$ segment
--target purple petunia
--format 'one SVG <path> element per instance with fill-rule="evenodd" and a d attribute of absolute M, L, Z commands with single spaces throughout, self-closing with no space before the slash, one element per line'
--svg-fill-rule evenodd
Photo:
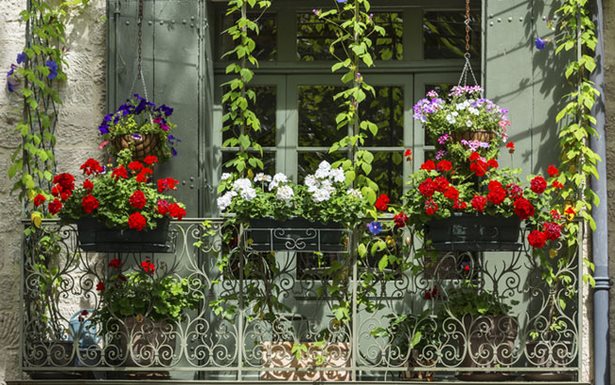
<path fill-rule="evenodd" d="M 536 49 L 541 50 L 543 50 L 546 46 L 546 41 L 539 37 L 537 37 L 534 42 Z"/>
<path fill-rule="evenodd" d="M 21 64 L 25 62 L 27 58 L 27 55 L 23 52 L 22 52 L 18 54 L 16 60 L 17 64 Z"/>
<path fill-rule="evenodd" d="M 171 116 L 174 110 L 173 108 L 163 104 L 157 109 L 161 112 L 167 117 Z"/>
<path fill-rule="evenodd" d="M 58 75 L 58 64 L 53 60 L 47 60 L 46 63 L 46 65 L 50 72 L 49 73 L 47 77 L 51 80 L 55 79 Z"/>
<path fill-rule="evenodd" d="M 370 233 L 374 235 L 377 235 L 381 233 L 382 231 L 382 225 L 381 223 L 377 221 L 374 221 L 366 225 Z"/>

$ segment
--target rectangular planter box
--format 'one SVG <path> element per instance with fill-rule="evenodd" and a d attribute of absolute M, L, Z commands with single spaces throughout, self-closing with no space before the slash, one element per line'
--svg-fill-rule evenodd
<path fill-rule="evenodd" d="M 280 221 L 272 219 L 251 219 L 249 226 L 245 231 L 246 251 L 282 251 L 315 252 L 319 251 L 326 252 L 346 252 L 349 246 L 348 231 L 338 224 L 328 224 L 316 222 L 312 222 L 302 218 L 292 218 L 285 221 Z"/>
<path fill-rule="evenodd" d="M 323 348 L 316 347 L 311 343 L 307 343 L 308 349 L 299 360 L 291 353 L 293 342 L 265 342 L 261 344 L 263 368 L 289 368 L 294 370 L 264 371 L 259 378 L 262 380 L 305 381 L 351 381 L 351 376 L 349 371 L 337 369 L 350 366 L 350 359 L 351 349 L 349 343 L 332 343 L 328 344 Z M 315 364 L 320 355 L 324 355 L 325 359 L 325 363 L 319 366 Z M 314 370 L 318 367 L 320 370 Z"/>
<path fill-rule="evenodd" d="M 110 229 L 96 219 L 92 218 L 81 218 L 77 223 L 79 247 L 84 251 L 105 252 L 165 252 L 169 250 L 168 239 L 170 219 L 166 218 L 159 220 L 157 226 L 154 230 L 144 231 L 139 231 L 128 229 Z"/>

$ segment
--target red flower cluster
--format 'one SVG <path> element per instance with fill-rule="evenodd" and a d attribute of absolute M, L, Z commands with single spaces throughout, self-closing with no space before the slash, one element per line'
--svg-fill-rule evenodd
<path fill-rule="evenodd" d="M 500 205 L 506 198 L 507 193 L 506 191 L 500 182 L 496 180 L 491 180 L 488 185 L 488 189 L 489 193 L 487 194 L 487 198 L 492 204 L 496 205 Z"/>
<path fill-rule="evenodd" d="M 546 245 L 547 237 L 546 233 L 543 232 L 538 230 L 532 230 L 528 236 L 528 241 L 530 245 L 534 248 L 542 248 Z"/>
<path fill-rule="evenodd" d="M 92 158 L 88 158 L 80 167 L 80 169 L 84 171 L 82 172 L 86 175 L 98 174 L 102 172 L 103 168 L 98 161 Z"/>
<path fill-rule="evenodd" d="M 141 190 L 137 190 L 130 196 L 129 200 L 129 204 L 134 208 L 139 209 L 143 209 L 145 206 L 147 202 L 145 195 Z"/>
<path fill-rule="evenodd" d="M 405 227 L 406 223 L 408 219 L 408 216 L 402 211 L 395 215 L 393 218 L 394 223 L 396 228 L 401 228 Z"/>
<path fill-rule="evenodd" d="M 150 166 L 158 162 L 158 157 L 154 155 L 147 155 L 143 160 L 144 163 Z"/>
<path fill-rule="evenodd" d="M 82 198 L 81 206 L 85 214 L 90 214 L 99 207 L 99 202 L 93 195 L 89 194 Z"/>
<path fill-rule="evenodd" d="M 436 169 L 441 172 L 447 172 L 452 170 L 452 164 L 450 161 L 446 160 L 443 159 L 438 162 L 436 166 Z"/>
<path fill-rule="evenodd" d="M 388 205 L 390 202 L 390 198 L 385 194 L 381 194 L 377 199 L 375 202 L 374 206 L 377 210 L 381 211 L 385 211 L 388 209 Z"/>
<path fill-rule="evenodd" d="M 146 259 L 142 261 L 140 265 L 144 272 L 148 274 L 152 274 L 155 272 L 156 268 L 156 266 L 148 259 Z"/>
<path fill-rule="evenodd" d="M 472 198 L 471 203 L 472 207 L 478 212 L 483 213 L 486 206 L 487 202 L 487 198 L 483 196 L 477 195 L 476 195 Z"/>
<path fill-rule="evenodd" d="M 144 168 L 144 166 L 141 162 L 137 161 L 131 161 L 128 165 L 128 167 L 131 171 L 138 172 Z"/>
<path fill-rule="evenodd" d="M 128 174 L 126 168 L 122 165 L 117 166 L 112 172 L 112 176 L 117 180 L 121 178 L 123 179 L 127 179 L 128 178 Z"/>
<path fill-rule="evenodd" d="M 48 204 L 48 209 L 50 213 L 50 214 L 54 215 L 58 213 L 62 208 L 63 206 L 60 200 L 56 198 Z"/>
<path fill-rule="evenodd" d="M 177 180 L 169 177 L 167 178 L 162 178 L 157 181 L 157 184 L 158 192 L 162 193 L 163 192 L 167 190 L 175 190 L 177 185 L 180 182 Z"/>
<path fill-rule="evenodd" d="M 539 176 L 534 177 L 530 182 L 530 186 L 531 190 L 537 194 L 541 194 L 545 191 L 547 187 L 547 183 L 543 176 L 537 175 Z"/>
<path fill-rule="evenodd" d="M 109 261 L 108 266 L 111 268 L 117 269 L 121 268 L 122 263 L 121 259 L 117 258 L 114 258 Z"/>
<path fill-rule="evenodd" d="M 404 152 L 404 157 L 405 157 L 407 161 L 412 161 L 413 154 L 411 149 L 406 149 Z"/>
<path fill-rule="evenodd" d="M 177 203 L 173 203 L 169 205 L 169 215 L 173 218 L 177 219 L 178 220 L 182 220 L 185 216 L 186 214 L 186 210 L 181 206 Z"/>
<path fill-rule="evenodd" d="M 512 154 L 515 152 L 515 143 L 512 141 L 511 141 L 506 144 L 506 147 L 511 155 Z"/>
<path fill-rule="evenodd" d="M 56 175 L 53 179 L 53 186 L 51 192 L 53 196 L 60 198 L 60 200 L 65 201 L 71 196 L 75 187 L 74 183 L 75 179 L 73 175 L 69 173 L 63 173 Z"/>
<path fill-rule="evenodd" d="M 552 164 L 550 164 L 547 168 L 547 172 L 550 177 L 554 177 L 559 175 L 559 169 Z"/>
<path fill-rule="evenodd" d="M 105 289 L 105 285 L 103 281 L 99 281 L 96 286 L 96 290 L 100 292 L 103 292 Z"/>
<path fill-rule="evenodd" d="M 94 186 L 93 182 L 91 180 L 87 179 L 83 182 L 83 188 L 89 192 L 91 192 L 93 190 Z"/>
<path fill-rule="evenodd" d="M 150 177 L 148 176 L 153 174 L 153 170 L 149 168 L 143 167 L 140 172 L 136 175 L 135 180 L 140 183 L 146 183 Z"/>
<path fill-rule="evenodd" d="M 42 194 L 38 194 L 34 197 L 33 202 L 34 206 L 37 207 L 44 203 L 46 201 L 46 197 Z"/>
<path fill-rule="evenodd" d="M 525 220 L 529 218 L 534 216 L 535 212 L 535 208 L 530 201 L 522 197 L 519 197 L 514 201 L 513 206 L 515 214 L 522 220 Z"/>
<path fill-rule="evenodd" d="M 545 222 L 543 225 L 543 231 L 548 239 L 551 240 L 556 240 L 560 238 L 562 229 L 560 225 L 556 223 L 552 222 Z"/>
<path fill-rule="evenodd" d="M 128 228 L 133 229 L 138 231 L 142 231 L 147 225 L 147 221 L 145 217 L 140 213 L 139 212 L 135 212 L 130 215 L 128 219 Z"/>
<path fill-rule="evenodd" d="M 425 213 L 430 216 L 434 215 L 437 211 L 439 207 L 437 203 L 434 200 L 430 199 L 425 202 Z"/>
<path fill-rule="evenodd" d="M 479 177 L 483 177 L 489 169 L 500 167 L 498 163 L 495 159 L 490 159 L 486 161 L 481 157 L 479 153 L 473 152 L 469 157 L 470 165 L 470 169 L 475 175 Z"/>
<path fill-rule="evenodd" d="M 436 169 L 436 166 L 433 160 L 427 160 L 421 165 L 420 169 L 424 170 L 431 171 Z"/>

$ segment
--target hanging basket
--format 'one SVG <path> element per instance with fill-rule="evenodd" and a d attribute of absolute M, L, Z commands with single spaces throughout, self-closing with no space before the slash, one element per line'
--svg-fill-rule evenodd
<path fill-rule="evenodd" d="M 431 240 L 433 249 L 444 251 L 516 251 L 522 246 L 519 241 L 521 220 L 516 216 L 507 217 L 499 216 L 459 214 L 443 219 L 433 220 L 425 225 L 425 238 Z"/>
<path fill-rule="evenodd" d="M 165 218 L 158 220 L 156 228 L 152 230 L 138 231 L 130 229 L 111 229 L 107 227 L 101 222 L 94 218 L 83 218 L 77 221 L 78 238 L 79 246 L 83 251 L 106 252 L 166 252 L 170 249 L 167 243 L 169 236 L 169 219 Z"/>
<path fill-rule="evenodd" d="M 346 252 L 348 248 L 348 230 L 337 224 L 314 222 L 301 218 L 293 218 L 283 221 L 272 219 L 254 219 L 249 221 L 249 226 L 244 232 L 246 251 L 265 251 L 332 252 Z"/>
<path fill-rule="evenodd" d="M 156 155 L 158 151 L 158 136 L 155 134 L 144 134 L 135 133 L 119 136 L 113 139 L 113 144 L 118 152 L 127 148 L 131 149 L 133 155 L 133 159 L 138 160 L 142 160 L 149 155 Z"/>
<path fill-rule="evenodd" d="M 470 141 L 477 141 L 482 142 L 489 143 L 496 138 L 496 132 L 491 131 L 478 130 L 480 131 L 462 131 L 455 134 L 457 141 L 465 140 Z"/>

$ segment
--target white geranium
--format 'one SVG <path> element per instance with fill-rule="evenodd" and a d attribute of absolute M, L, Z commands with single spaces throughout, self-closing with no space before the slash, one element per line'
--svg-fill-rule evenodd
<path fill-rule="evenodd" d="M 313 200 L 316 202 L 321 202 L 328 201 L 331 197 L 330 191 L 326 189 L 319 189 L 312 194 Z"/>
<path fill-rule="evenodd" d="M 271 191 L 275 188 L 279 186 L 280 184 L 288 182 L 288 178 L 285 174 L 281 173 L 278 173 L 273 176 L 271 183 L 269 185 L 269 191 Z"/>
<path fill-rule="evenodd" d="M 223 173 L 221 176 L 221 181 L 225 181 L 231 178 L 232 176 L 232 174 L 230 173 Z"/>
<path fill-rule="evenodd" d="M 254 188 L 250 187 L 246 188 L 245 188 L 239 191 L 239 195 L 244 199 L 248 201 L 250 201 L 256 198 L 257 194 L 256 190 Z"/>
<path fill-rule="evenodd" d="M 231 188 L 235 191 L 241 191 L 250 188 L 252 188 L 252 183 L 249 179 L 245 178 L 239 178 L 233 182 L 233 187 Z"/>
<path fill-rule="evenodd" d="M 330 176 L 333 181 L 337 183 L 341 183 L 345 182 L 345 175 L 343 170 L 341 169 L 343 168 L 334 168 L 336 169 L 332 169 L 330 173 Z"/>
<path fill-rule="evenodd" d="M 259 173 L 254 177 L 254 181 L 257 182 L 271 182 L 272 178 L 271 176 L 263 173 Z"/>
<path fill-rule="evenodd" d="M 304 183 L 308 189 L 309 192 L 313 192 L 320 188 L 320 184 L 314 175 L 307 175 Z"/>
<path fill-rule="evenodd" d="M 294 195 L 294 193 L 293 189 L 289 186 L 282 186 L 277 189 L 276 196 L 276 198 L 285 202 L 289 204 Z"/>
<path fill-rule="evenodd" d="M 331 167 L 330 163 L 326 161 L 322 161 L 319 165 L 318 169 L 315 173 L 316 178 L 323 179 L 328 178 L 330 174 L 331 168 Z"/>
<path fill-rule="evenodd" d="M 363 199 L 363 196 L 360 190 L 350 188 L 352 189 L 348 189 L 347 194 L 353 197 L 360 198 L 358 199 Z"/>
<path fill-rule="evenodd" d="M 230 206 L 232 202 L 232 198 L 236 196 L 237 192 L 233 191 L 229 191 L 217 198 L 217 205 L 220 211 L 224 211 Z"/>

